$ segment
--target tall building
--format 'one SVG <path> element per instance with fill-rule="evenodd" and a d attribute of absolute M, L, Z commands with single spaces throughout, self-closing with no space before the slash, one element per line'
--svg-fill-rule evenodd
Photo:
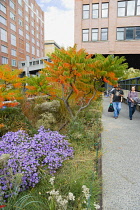
<path fill-rule="evenodd" d="M 0 65 L 3 64 L 8 64 L 15 68 L 18 66 L 18 62 L 21 61 L 28 60 L 44 56 L 44 13 L 36 2 L 35 0 L 0 0 Z"/>
<path fill-rule="evenodd" d="M 90 54 L 94 54 L 96 53 L 106 55 L 112 54 L 120 56 L 125 56 L 129 65 L 129 67 L 140 68 L 140 0 L 75 0 L 75 42 L 77 45 L 78 49 L 83 48 Z"/>

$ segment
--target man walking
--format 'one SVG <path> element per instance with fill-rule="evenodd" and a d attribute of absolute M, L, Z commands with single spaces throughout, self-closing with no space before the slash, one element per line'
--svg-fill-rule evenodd
<path fill-rule="evenodd" d="M 121 104 L 123 97 L 124 94 L 122 89 L 121 91 L 121 88 L 118 84 L 112 92 L 111 91 L 112 95 L 111 93 L 110 103 L 114 102 L 113 103 L 114 111 L 114 118 L 117 119 L 119 115 L 121 108 Z"/>

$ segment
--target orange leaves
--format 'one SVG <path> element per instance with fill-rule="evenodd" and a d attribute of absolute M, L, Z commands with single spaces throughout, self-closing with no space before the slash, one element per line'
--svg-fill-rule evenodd
<path fill-rule="evenodd" d="M 0 129 L 4 127 L 4 124 L 2 122 L 0 125 Z"/>
<path fill-rule="evenodd" d="M 1 65 L 0 68 L 0 101 L 1 103 L 6 100 L 12 100 L 16 99 L 21 98 L 21 91 L 22 85 L 24 81 L 24 79 L 19 77 L 19 76 L 22 71 L 17 69 L 15 70 L 11 69 L 11 67 L 7 65 Z M 11 106 L 14 106 L 14 104 L 11 104 Z M 2 107 L 3 105 L 1 104 L 0 106 Z M 10 104 L 9 105 L 10 107 Z"/>

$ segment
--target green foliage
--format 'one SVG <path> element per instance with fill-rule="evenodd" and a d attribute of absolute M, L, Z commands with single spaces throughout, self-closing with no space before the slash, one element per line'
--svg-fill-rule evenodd
<path fill-rule="evenodd" d="M 11 131 L 16 131 L 20 129 L 24 129 L 25 130 L 29 133 L 31 134 L 35 132 L 35 130 L 32 126 L 29 121 L 22 112 L 20 107 L 8 107 L 4 109 L 0 109 L 0 124 L 3 123 L 4 125 L 3 129 L 2 127 L 0 131 L 0 136 L 4 135 L 6 132 Z"/>
<path fill-rule="evenodd" d="M 139 69 L 129 68 L 129 69 L 124 71 L 124 74 L 121 78 L 120 76 L 120 80 L 130 79 L 131 78 L 140 77 L 140 70 Z"/>
<path fill-rule="evenodd" d="M 82 111 L 76 121 L 72 123 L 63 130 L 62 130 L 64 135 L 68 134 L 69 137 L 75 152 L 73 159 L 68 160 L 64 163 L 62 168 L 55 174 L 56 179 L 55 184 L 55 189 L 59 190 L 59 194 L 65 197 L 68 195 L 68 192 L 72 192 L 76 199 L 69 204 L 67 210 L 80 210 L 84 208 L 82 202 L 84 199 L 82 191 L 82 186 L 85 185 L 89 188 L 91 196 L 87 204 L 89 210 L 95 210 L 94 202 L 99 203 L 101 191 L 101 181 L 98 175 L 98 169 L 96 160 L 100 158 L 99 152 L 95 146 L 95 142 L 96 143 L 100 144 L 100 140 L 99 136 L 101 131 L 101 110 L 102 112 L 101 103 L 101 98 L 96 101 L 92 102 L 91 106 Z M 45 168 L 40 168 L 40 174 L 42 178 L 40 183 L 38 183 L 36 187 L 29 190 L 21 193 L 16 197 L 12 200 L 9 200 L 7 209 L 12 210 L 12 205 L 18 209 L 18 207 L 23 209 L 30 210 L 34 209 L 35 210 L 43 209 L 54 210 L 58 210 L 48 199 L 49 196 L 47 192 L 53 188 L 49 182 L 50 177 Z M 75 138 L 75 133 L 79 134 Z"/>

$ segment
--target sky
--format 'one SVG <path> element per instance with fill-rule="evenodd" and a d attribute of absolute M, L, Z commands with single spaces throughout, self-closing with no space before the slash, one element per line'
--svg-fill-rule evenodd
<path fill-rule="evenodd" d="M 64 47 L 66 50 L 69 46 L 73 47 L 74 43 L 74 0 L 35 0 L 44 12 L 44 29 L 45 31 L 44 36 L 45 40 L 54 40 L 60 47 Z"/>

